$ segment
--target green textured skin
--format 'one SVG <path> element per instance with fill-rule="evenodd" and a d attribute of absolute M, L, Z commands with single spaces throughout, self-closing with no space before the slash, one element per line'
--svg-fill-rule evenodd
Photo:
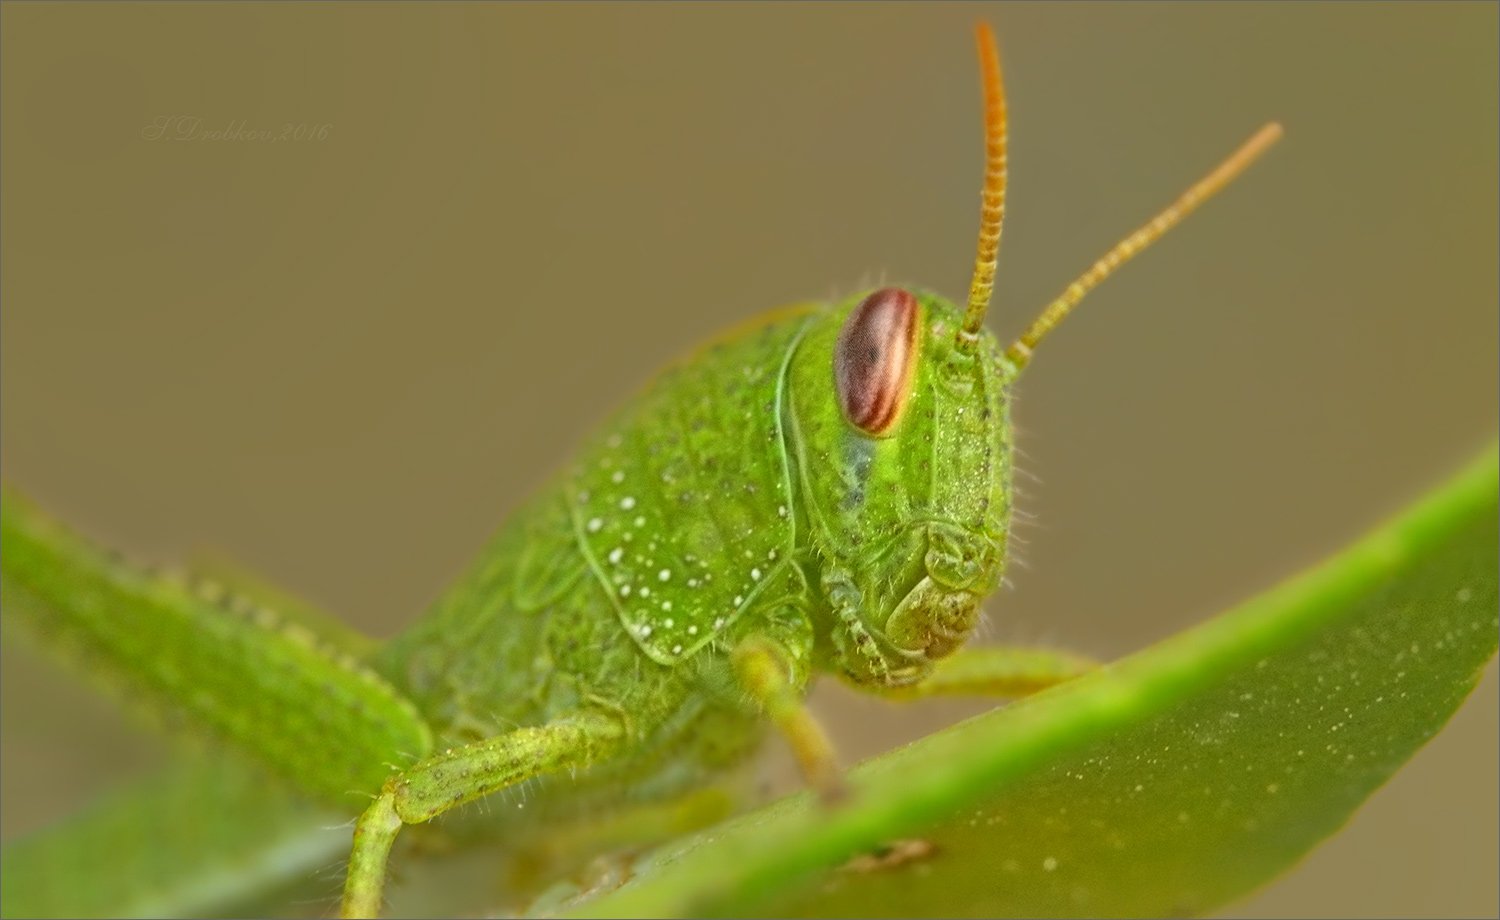
<path fill-rule="evenodd" d="M 953 347 L 961 313 L 940 298 L 922 295 L 921 353 L 906 414 L 891 436 L 875 439 L 845 422 L 831 382 L 835 340 L 862 294 L 837 305 L 807 305 L 766 314 L 668 369 L 594 438 L 565 473 L 513 517 L 430 614 L 376 655 L 375 666 L 419 705 L 443 745 L 466 743 L 598 706 L 624 714 L 629 734 L 622 753 L 579 774 L 556 804 L 586 809 L 601 799 L 675 794 L 744 758 L 762 738 L 763 719 L 730 670 L 729 650 L 751 634 L 772 637 L 790 653 L 794 685 L 804 689 L 815 671 L 833 671 L 856 683 L 895 687 L 919 681 L 933 662 L 896 648 L 886 624 L 910 647 L 925 647 L 935 630 L 947 652 L 972 628 L 977 605 L 1001 578 L 1007 529 L 1010 445 L 1000 347 L 986 331 L 968 352 Z M 528 814 L 545 814 L 554 796 L 531 796 Z M 562 784 L 543 777 L 541 791 Z"/>

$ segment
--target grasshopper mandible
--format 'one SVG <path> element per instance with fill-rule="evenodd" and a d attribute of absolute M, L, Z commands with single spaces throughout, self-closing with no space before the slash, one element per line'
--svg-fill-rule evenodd
<path fill-rule="evenodd" d="M 1083 272 L 1008 348 L 985 329 L 1006 198 L 1006 111 L 995 39 L 983 24 L 977 30 L 983 89 L 986 155 L 978 249 L 972 283 L 963 307 L 918 289 L 885 287 L 832 304 L 809 303 L 764 315 L 671 367 L 603 428 L 562 474 L 509 520 L 463 576 L 410 631 L 363 656 L 331 651 L 312 637 L 262 623 L 253 604 L 234 619 L 188 584 L 130 569 L 70 536 L 17 498 L 6 496 L 3 533 L 5 590 L 48 632 L 62 634 L 161 699 L 319 795 L 337 802 L 352 788 L 375 797 L 355 825 L 342 905 L 343 916 L 374 916 L 381 908 L 388 856 L 399 831 L 506 787 L 539 778 L 531 815 L 595 808 L 624 787 L 645 798 L 679 795 L 746 757 L 769 724 L 786 739 L 809 783 L 832 803 L 844 793 L 834 749 L 803 700 L 814 676 L 829 671 L 859 688 L 898 697 L 950 694 L 1018 695 L 1066 679 L 1089 665 L 1054 651 L 963 647 L 1004 568 L 1011 515 L 1009 392 L 1037 347 L 1090 290 L 1227 184 L 1280 137 L 1280 126 L 1268 124 L 1200 182 Z"/>

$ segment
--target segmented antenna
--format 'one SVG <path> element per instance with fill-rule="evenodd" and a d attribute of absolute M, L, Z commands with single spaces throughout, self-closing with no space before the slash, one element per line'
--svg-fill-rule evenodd
<path fill-rule="evenodd" d="M 1244 171 L 1283 135 L 1280 124 L 1268 123 L 1210 173 L 1149 222 L 1118 243 L 1065 289 L 1063 293 L 1047 306 L 1021 337 L 1008 348 L 1006 355 L 1016 372 L 1025 367 L 1038 343 L 1068 315 L 1087 294 L 1128 260 L 1162 237 L 1165 233 Z"/>
<path fill-rule="evenodd" d="M 1006 148 L 1007 122 L 1005 98 L 996 39 L 988 24 L 981 22 L 976 27 L 983 93 L 986 152 L 986 164 L 982 194 L 981 218 L 974 272 L 965 315 L 958 339 L 961 346 L 973 344 L 982 325 L 991 298 L 1004 213 L 1006 178 Z"/>

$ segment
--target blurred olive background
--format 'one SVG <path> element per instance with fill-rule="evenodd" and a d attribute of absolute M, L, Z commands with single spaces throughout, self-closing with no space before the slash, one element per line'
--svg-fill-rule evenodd
<path fill-rule="evenodd" d="M 972 21 L 987 18 L 1000 34 L 1011 104 L 1011 189 L 992 326 L 1011 335 L 1080 270 L 1268 119 L 1282 120 L 1288 139 L 1236 186 L 1107 285 L 1046 346 L 1019 390 L 1024 509 L 1037 516 L 1009 589 L 991 603 L 987 639 L 1055 643 L 1114 657 L 1197 621 L 1329 552 L 1448 472 L 1495 431 L 1497 411 L 1497 14 L 1495 5 L 403 5 L 7 3 L 3 6 L 3 215 L 3 476 L 97 538 L 145 558 L 167 560 L 207 547 L 229 554 L 382 636 L 410 622 L 520 499 L 552 473 L 583 433 L 675 353 L 759 310 L 884 279 L 963 293 L 972 256 L 982 151 Z M 1231 911 L 1270 916 L 1492 915 L 1497 912 L 1497 697 L 1494 669 L 1447 731 L 1298 870 Z M 37 827 L 162 756 L 157 742 L 13 643 L 4 649 L 3 831 L 6 837 Z M 983 707 L 965 702 L 896 708 L 824 686 L 817 700 L 849 758 L 868 755 Z M 207 134 L 297 131 L 316 136 L 278 142 Z"/>

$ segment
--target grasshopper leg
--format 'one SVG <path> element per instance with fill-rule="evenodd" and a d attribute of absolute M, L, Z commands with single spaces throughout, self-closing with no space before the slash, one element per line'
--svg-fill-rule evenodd
<path fill-rule="evenodd" d="M 368 644 L 343 632 L 332 641 L 312 625 L 319 617 L 288 616 L 212 582 L 196 582 L 130 565 L 61 525 L 8 487 L 0 504 L 0 597 L 7 627 L 17 625 L 92 679 L 121 694 L 169 726 L 182 725 L 238 747 L 290 781 L 330 803 L 347 804 L 350 789 L 374 789 L 390 774 L 385 764 L 400 757 L 421 758 L 432 750 L 432 733 L 415 705 L 357 655 Z"/>
<path fill-rule="evenodd" d="M 736 645 L 732 657 L 735 672 L 742 686 L 761 707 L 770 721 L 788 742 L 804 776 L 825 801 L 836 801 L 844 797 L 846 791 L 841 770 L 832 744 L 823 728 L 809 710 L 792 677 L 789 654 L 781 644 L 765 636 L 753 636 Z"/>
<path fill-rule="evenodd" d="M 1010 646 L 966 647 L 937 663 L 933 673 L 919 683 L 903 687 L 882 689 L 882 695 L 895 699 L 916 699 L 940 696 L 992 696 L 1013 698 L 1028 695 L 1082 675 L 1100 666 L 1098 662 L 1080 655 L 1053 649 Z"/>
<path fill-rule="evenodd" d="M 376 799 L 357 821 L 340 913 L 344 917 L 372 917 L 378 914 L 382 901 L 386 863 L 397 833 L 405 825 L 425 822 L 455 807 L 529 778 L 595 762 L 615 751 L 625 735 L 625 726 L 617 715 L 596 711 L 584 711 L 544 725 L 517 729 L 504 735 L 452 749 L 423 760 L 389 779 Z"/>

